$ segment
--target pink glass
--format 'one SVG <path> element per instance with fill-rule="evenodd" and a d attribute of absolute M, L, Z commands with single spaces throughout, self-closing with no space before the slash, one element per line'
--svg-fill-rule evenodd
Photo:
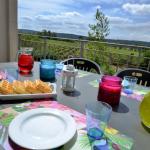
<path fill-rule="evenodd" d="M 120 101 L 121 89 L 122 89 L 121 82 L 122 82 L 121 78 L 114 76 L 103 76 L 101 82 L 99 84 L 99 90 L 97 99 L 100 101 L 106 102 L 107 103 L 111 105 L 112 106 L 118 105 Z"/>
<path fill-rule="evenodd" d="M 32 69 L 34 64 L 34 60 L 31 54 L 31 53 L 24 51 L 18 56 L 18 64 L 19 70 L 21 73 L 25 73 L 26 74 L 30 73 Z"/>

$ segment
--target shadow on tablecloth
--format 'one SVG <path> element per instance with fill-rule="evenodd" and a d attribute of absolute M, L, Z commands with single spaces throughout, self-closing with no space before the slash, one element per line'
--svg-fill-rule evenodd
<path fill-rule="evenodd" d="M 113 111 L 119 113 L 128 113 L 129 112 L 129 108 L 124 104 L 121 102 L 120 102 L 118 106 L 113 107 Z"/>

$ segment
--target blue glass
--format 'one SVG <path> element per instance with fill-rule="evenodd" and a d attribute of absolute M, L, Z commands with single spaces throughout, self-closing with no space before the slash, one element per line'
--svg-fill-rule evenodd
<path fill-rule="evenodd" d="M 91 128 L 89 128 L 88 131 L 87 135 L 89 136 L 90 140 L 99 140 L 103 137 L 104 131 L 99 128 L 95 127 Z"/>
<path fill-rule="evenodd" d="M 40 69 L 40 79 L 44 81 L 50 81 L 55 79 L 55 73 L 56 65 L 54 61 L 50 60 L 41 60 Z"/>
<path fill-rule="evenodd" d="M 107 125 L 111 115 L 112 109 L 110 105 L 104 102 L 98 101 L 96 101 L 87 105 L 86 106 L 86 113 L 87 129 L 87 134 L 89 138 L 89 139 L 92 143 L 92 141 L 103 139 L 102 138 L 104 134 L 104 131 Z"/>
<path fill-rule="evenodd" d="M 106 139 L 102 139 L 100 140 L 95 140 L 92 144 L 92 150 L 109 150 L 109 145 Z"/>

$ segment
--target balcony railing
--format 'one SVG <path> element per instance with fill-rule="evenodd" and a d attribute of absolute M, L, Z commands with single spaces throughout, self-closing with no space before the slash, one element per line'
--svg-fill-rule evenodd
<path fill-rule="evenodd" d="M 63 60 L 69 57 L 82 57 L 90 59 L 98 63 L 105 70 L 106 74 L 109 69 L 109 73 L 113 74 L 114 73 L 120 69 L 128 67 L 140 68 L 146 70 L 150 71 L 150 47 L 139 46 L 133 45 L 120 44 L 112 43 L 102 42 L 83 40 L 77 40 L 61 38 L 52 38 L 48 39 L 47 37 L 42 37 L 35 35 L 19 34 L 19 49 L 23 47 L 32 47 L 33 49 L 33 53 L 35 60 L 39 61 L 41 59 L 47 58 L 45 59 Z"/>

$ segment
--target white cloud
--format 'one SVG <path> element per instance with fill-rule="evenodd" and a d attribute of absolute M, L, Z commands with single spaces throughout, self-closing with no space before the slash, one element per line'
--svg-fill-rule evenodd
<path fill-rule="evenodd" d="M 137 4 L 125 3 L 127 4 L 123 4 L 122 8 L 126 11 L 133 14 L 150 14 L 150 4 Z"/>
<path fill-rule="evenodd" d="M 133 31 L 137 32 L 142 33 L 140 32 L 145 32 L 145 34 L 150 33 L 150 21 L 144 22 L 135 22 L 132 20 L 130 20 L 126 19 L 128 20 L 125 19 L 123 20 L 121 19 L 115 22 L 110 22 L 110 25 L 112 25 L 117 28 L 124 29 L 122 30 L 133 32 L 131 31 L 135 32 Z M 124 24 L 123 22 L 124 21 Z"/>
<path fill-rule="evenodd" d="M 69 12 L 61 13 L 62 16 L 69 17 L 81 17 L 82 16 L 79 12 L 73 11 L 74 12 Z"/>
<path fill-rule="evenodd" d="M 150 33 L 150 22 L 138 23 L 133 22 L 131 23 L 127 22 L 129 23 L 119 24 L 120 23 L 116 24 L 109 24 L 111 25 L 111 29 L 113 29 L 110 35 L 111 38 L 120 39 L 134 40 L 149 41 L 150 41 L 150 35 L 147 33 Z"/>
<path fill-rule="evenodd" d="M 143 34 L 135 32 L 130 32 L 132 33 L 124 34 L 115 34 L 110 37 L 114 39 L 120 39 L 118 40 L 122 39 L 125 40 L 140 41 L 145 41 L 150 42 L 150 35 Z"/>
<path fill-rule="evenodd" d="M 23 16 L 22 18 L 23 20 L 32 21 L 32 17 L 28 16 Z"/>
<path fill-rule="evenodd" d="M 143 34 L 148 35 L 147 33 L 150 33 L 150 22 L 145 22 L 143 23 L 138 23 L 126 24 L 123 26 L 121 27 L 126 31 L 136 33 L 140 33 L 141 35 L 145 35 Z"/>
<path fill-rule="evenodd" d="M 107 16 L 110 22 L 110 24 L 120 24 L 118 25 L 122 24 L 127 23 L 132 23 L 133 21 L 127 18 L 117 17 Z"/>
<path fill-rule="evenodd" d="M 74 2 L 82 3 L 95 4 L 99 4 L 100 2 L 100 0 L 74 0 Z"/>
<path fill-rule="evenodd" d="M 95 4 L 106 3 L 106 4 L 115 3 L 119 4 L 122 3 L 123 0 L 73 0 L 79 2 L 83 2 L 91 4 Z"/>
<path fill-rule="evenodd" d="M 59 14 L 54 15 L 56 14 L 48 15 L 38 15 L 34 17 L 36 20 L 45 21 L 49 21 L 52 20 L 50 21 L 64 22 L 64 21 L 69 19 L 70 22 L 73 22 L 71 21 L 75 22 L 76 20 L 80 20 L 82 17 L 83 16 L 79 13 L 74 11 L 72 12 L 63 12 Z"/>
<path fill-rule="evenodd" d="M 72 5 L 73 1 L 74 0 L 70 0 L 66 2 L 66 0 L 18 0 L 18 15 L 19 17 L 25 14 L 26 15 L 34 17 L 34 16 L 41 15 L 43 12 L 48 11 L 48 12 L 54 14 L 52 13 L 58 14 L 62 12 L 64 12 L 68 11 L 68 8 L 64 5 L 68 4 Z"/>
<path fill-rule="evenodd" d="M 36 21 L 37 20 L 44 21 L 48 21 L 52 18 L 50 16 L 46 15 L 39 15 L 35 16 Z"/>
<path fill-rule="evenodd" d="M 101 9 L 101 7 L 102 6 L 98 5 L 97 4 L 96 9 Z"/>
<path fill-rule="evenodd" d="M 21 17 L 23 21 L 22 20 L 22 24 L 20 24 L 20 27 L 24 28 L 28 28 L 36 30 L 40 30 L 44 29 L 53 31 L 54 32 L 72 33 L 82 35 L 86 35 L 88 28 L 88 23 L 84 22 L 86 21 L 83 15 L 75 11 L 71 11 L 73 12 L 64 12 L 57 14 L 45 15 L 41 15 L 33 16 L 31 19 L 33 20 L 31 21 L 28 19 L 23 18 L 25 17 Z M 27 15 L 26 18 L 28 18 Z M 29 25 L 30 23 L 30 27 Z"/>

